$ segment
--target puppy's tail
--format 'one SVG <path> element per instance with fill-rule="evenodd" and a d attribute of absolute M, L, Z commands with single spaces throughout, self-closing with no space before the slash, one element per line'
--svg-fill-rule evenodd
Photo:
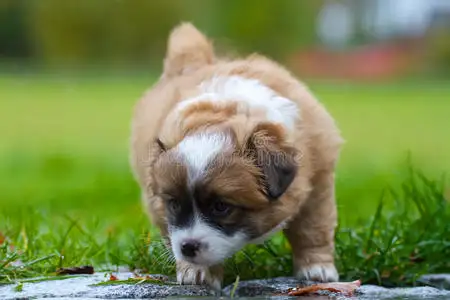
<path fill-rule="evenodd" d="M 182 23 L 171 31 L 168 41 L 166 56 L 164 62 L 164 75 L 167 77 L 173 77 L 188 73 L 197 69 L 202 66 L 213 63 L 215 58 L 213 46 L 209 40 L 195 27 L 190 23 Z"/>

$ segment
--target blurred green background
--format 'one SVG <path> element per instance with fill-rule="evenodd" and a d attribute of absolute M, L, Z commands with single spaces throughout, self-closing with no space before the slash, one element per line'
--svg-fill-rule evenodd
<path fill-rule="evenodd" d="M 351 225 L 372 215 L 384 189 L 401 182 L 406 174 L 408 159 L 432 176 L 441 176 L 450 166 L 449 116 L 450 112 L 450 30 L 448 5 L 438 6 L 432 1 L 329 1 L 307 0 L 83 0 L 71 1 L 49 0 L 1 0 L 0 5 L 0 211 L 0 227 L 27 220 L 27 210 L 47 211 L 50 219 L 69 213 L 80 216 L 82 220 L 97 216 L 108 226 L 137 227 L 145 218 L 141 210 L 138 190 L 128 167 L 128 139 L 132 106 L 160 74 L 167 36 L 171 28 L 181 21 L 190 21 L 214 39 L 221 52 L 244 54 L 260 52 L 283 63 L 310 86 L 336 119 L 346 141 L 337 173 L 337 189 L 341 223 Z"/>

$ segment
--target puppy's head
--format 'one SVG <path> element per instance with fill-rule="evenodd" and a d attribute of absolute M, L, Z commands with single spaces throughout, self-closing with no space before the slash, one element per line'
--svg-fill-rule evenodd
<path fill-rule="evenodd" d="M 284 146 L 279 131 L 275 127 L 261 125 L 243 141 L 239 141 L 231 130 L 222 130 L 194 133 L 185 137 L 180 143 L 168 150 L 162 142 L 158 141 L 161 153 L 155 165 L 155 179 L 158 193 L 164 204 L 170 240 L 175 257 L 195 264 L 212 265 L 219 263 L 236 252 L 251 241 L 259 238 L 276 227 L 293 212 L 284 205 L 280 198 L 285 193 L 296 174 L 295 151 L 291 148 Z"/>

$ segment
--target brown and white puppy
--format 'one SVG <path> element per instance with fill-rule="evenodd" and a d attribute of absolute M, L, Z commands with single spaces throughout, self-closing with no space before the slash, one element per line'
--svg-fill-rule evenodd
<path fill-rule="evenodd" d="M 292 247 L 295 275 L 300 279 L 323 281 L 337 281 L 339 276 L 334 265 L 334 232 L 337 220 L 334 186 L 334 174 L 342 140 L 332 118 L 310 93 L 307 88 L 282 67 L 267 58 L 255 54 L 243 59 L 228 60 L 215 57 L 211 42 L 191 24 L 185 22 L 173 30 L 169 38 L 162 77 L 136 105 L 132 127 L 131 164 L 136 178 L 142 190 L 142 199 L 152 221 L 167 239 L 177 261 L 177 278 L 180 284 L 208 284 L 219 289 L 222 279 L 222 262 L 247 244 L 262 241 L 278 230 L 283 230 Z"/>

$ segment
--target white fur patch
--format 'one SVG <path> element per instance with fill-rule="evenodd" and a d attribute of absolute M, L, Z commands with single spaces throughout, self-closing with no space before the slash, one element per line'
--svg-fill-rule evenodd
<path fill-rule="evenodd" d="M 230 76 L 228 77 L 215 77 L 210 80 L 202 82 L 199 87 L 202 94 L 195 97 L 187 99 L 179 103 L 176 109 L 180 111 L 193 104 L 204 101 L 212 101 L 217 103 L 231 101 L 238 101 L 238 113 L 244 113 L 251 109 L 257 109 L 265 111 L 267 121 L 278 124 L 280 124 L 290 131 L 295 127 L 295 122 L 299 117 L 299 108 L 295 103 L 288 99 L 279 95 L 274 91 L 256 79 L 250 79 L 238 76 Z"/>
<path fill-rule="evenodd" d="M 181 244 L 186 239 L 194 239 L 201 243 L 202 245 L 195 258 L 189 260 L 189 262 L 196 264 L 208 266 L 221 262 L 242 248 L 246 243 L 246 235 L 242 233 L 238 232 L 231 236 L 228 236 L 210 226 L 197 217 L 194 224 L 188 228 L 179 229 L 173 228 L 170 233 L 171 237 L 172 247 L 176 260 L 188 260 L 181 254 Z"/>
<path fill-rule="evenodd" d="M 188 168 L 188 177 L 191 183 L 204 177 L 208 163 L 224 150 L 231 145 L 230 137 L 224 134 L 218 133 L 210 133 L 207 132 L 185 137 L 177 146 L 176 151 L 181 157 Z"/>

